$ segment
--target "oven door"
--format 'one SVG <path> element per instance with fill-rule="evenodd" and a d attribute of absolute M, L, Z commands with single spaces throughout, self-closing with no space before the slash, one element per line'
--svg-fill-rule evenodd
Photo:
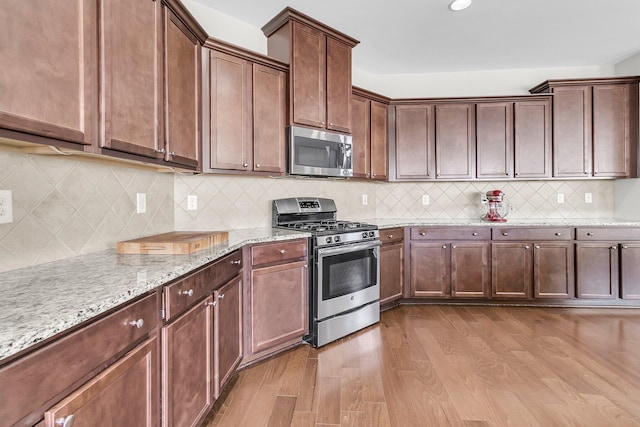
<path fill-rule="evenodd" d="M 379 299 L 380 293 L 379 283 L 380 275 L 379 254 L 381 242 L 377 240 L 369 242 L 349 244 L 336 247 L 318 249 L 316 260 L 316 276 L 314 280 L 316 309 L 314 313 L 316 319 L 322 319 L 354 309 Z"/>

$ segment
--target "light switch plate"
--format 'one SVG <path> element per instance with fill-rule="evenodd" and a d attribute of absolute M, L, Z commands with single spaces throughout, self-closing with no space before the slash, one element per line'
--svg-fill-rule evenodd
<path fill-rule="evenodd" d="M 562 193 L 557 193 L 557 203 L 562 204 L 563 204 L 565 200 L 564 199 L 564 194 Z"/>
<path fill-rule="evenodd" d="M 362 205 L 368 205 L 368 195 L 366 194 L 362 194 Z"/>
<path fill-rule="evenodd" d="M 584 195 L 585 203 L 593 203 L 592 194 L 593 193 L 585 193 Z"/>
<path fill-rule="evenodd" d="M 12 195 L 12 190 L 0 190 L 0 224 L 11 223 L 13 222 Z"/>
<path fill-rule="evenodd" d="M 146 213 L 146 193 L 138 193 L 136 194 L 137 206 L 137 213 L 140 214 Z"/>
<path fill-rule="evenodd" d="M 428 194 L 423 194 L 422 197 L 421 204 L 425 206 L 430 204 L 430 198 Z"/>
<path fill-rule="evenodd" d="M 197 195 L 188 195 L 187 202 L 187 210 L 197 210 L 198 208 L 198 200 Z"/>

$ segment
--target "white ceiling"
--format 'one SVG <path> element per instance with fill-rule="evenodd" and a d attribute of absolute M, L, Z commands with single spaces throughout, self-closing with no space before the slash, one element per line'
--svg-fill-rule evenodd
<path fill-rule="evenodd" d="M 572 67 L 614 64 L 640 51 L 640 0 L 475 0 L 469 9 L 461 12 L 452 12 L 447 8 L 451 0 L 261 0 L 197 0 L 198 2 L 259 28 L 287 6 L 291 7 L 357 39 L 361 42 L 353 51 L 353 66 L 373 74 L 392 74 L 537 68 Z"/>

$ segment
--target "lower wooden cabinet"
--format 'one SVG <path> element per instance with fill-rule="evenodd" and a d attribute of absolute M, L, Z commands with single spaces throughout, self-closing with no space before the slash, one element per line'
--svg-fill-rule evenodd
<path fill-rule="evenodd" d="M 640 243 L 624 243 L 621 245 L 620 256 L 621 270 L 620 268 L 621 294 L 622 299 L 640 299 Z"/>
<path fill-rule="evenodd" d="M 577 276 L 576 286 L 578 298 L 585 298 L 604 299 L 617 298 L 619 294 L 619 277 L 618 272 L 619 264 L 617 243 L 607 242 L 581 242 L 576 245 L 576 254 Z"/>
<path fill-rule="evenodd" d="M 547 242 L 534 244 L 533 260 L 534 298 L 538 299 L 543 298 L 573 298 L 575 294 L 574 243 L 559 243 Z"/>
<path fill-rule="evenodd" d="M 380 306 L 402 299 L 404 287 L 403 285 L 404 263 L 404 229 L 400 227 L 398 228 L 384 229 L 380 230 L 380 239 L 382 244 L 380 250 Z"/>
<path fill-rule="evenodd" d="M 490 290 L 491 278 L 489 272 L 489 258 L 490 244 L 483 242 L 456 242 L 451 244 L 451 296 L 459 298 L 487 298 L 490 294 Z"/>
<path fill-rule="evenodd" d="M 518 242 L 510 243 L 492 243 L 492 297 L 507 298 L 530 298 L 532 294 L 533 277 L 532 276 L 532 251 L 531 244 L 527 244 Z"/>
<path fill-rule="evenodd" d="M 236 276 L 216 291 L 212 297 L 217 300 L 215 320 L 215 397 L 219 397 L 222 389 L 232 373 L 241 361 L 243 352 L 242 339 L 242 276 Z"/>
<path fill-rule="evenodd" d="M 138 346 L 100 374 L 46 412 L 44 426 L 49 427 L 58 427 L 63 425 L 92 426 L 90 425 L 155 427 L 159 424 L 157 407 L 158 403 L 158 377 L 157 373 L 158 353 L 157 338 L 151 338 Z"/>

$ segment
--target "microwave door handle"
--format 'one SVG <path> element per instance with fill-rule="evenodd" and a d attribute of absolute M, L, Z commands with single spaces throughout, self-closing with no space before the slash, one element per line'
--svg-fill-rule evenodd
<path fill-rule="evenodd" d="M 340 143 L 339 146 L 339 151 L 340 149 L 338 168 L 342 169 L 344 166 L 346 154 L 346 150 L 344 148 L 344 144 Z"/>

